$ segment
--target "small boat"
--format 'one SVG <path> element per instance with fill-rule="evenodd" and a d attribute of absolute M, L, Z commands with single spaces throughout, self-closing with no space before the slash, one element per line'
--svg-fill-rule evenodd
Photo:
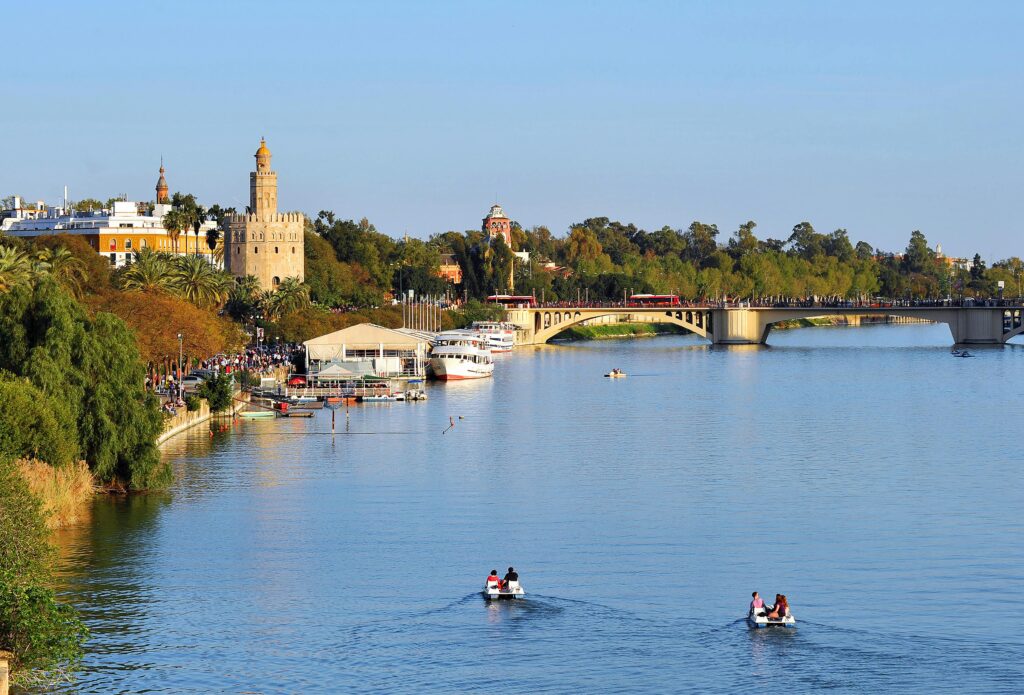
<path fill-rule="evenodd" d="M 296 418 L 313 418 L 316 414 L 308 410 L 299 410 L 297 411 L 282 411 L 277 413 L 279 417 Z"/>
<path fill-rule="evenodd" d="M 525 592 L 518 581 L 510 581 L 507 589 L 500 589 L 497 582 L 488 582 L 482 590 L 482 594 L 486 600 L 502 600 L 521 599 L 525 598 Z"/>
<path fill-rule="evenodd" d="M 795 618 L 789 610 L 783 618 L 771 619 L 767 617 L 768 611 L 765 609 L 759 612 L 750 611 L 747 617 L 747 621 L 750 626 L 754 628 L 781 627 L 796 627 Z"/>
<path fill-rule="evenodd" d="M 277 416 L 277 413 L 273 411 L 264 410 L 262 411 L 243 411 L 237 414 L 241 417 L 249 419 L 264 418 L 273 418 Z"/>
<path fill-rule="evenodd" d="M 604 375 L 607 378 L 624 378 L 628 376 L 627 374 L 619 369 L 613 369 L 612 371 Z"/>

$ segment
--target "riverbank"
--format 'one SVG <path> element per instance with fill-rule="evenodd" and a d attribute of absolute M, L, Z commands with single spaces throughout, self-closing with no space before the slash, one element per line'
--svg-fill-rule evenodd
<path fill-rule="evenodd" d="M 811 318 L 790 320 L 778 322 L 772 325 L 772 330 L 786 330 L 795 328 L 814 327 L 855 327 L 863 325 L 910 324 L 927 324 L 933 322 L 915 317 L 870 315 L 833 315 Z"/>
<path fill-rule="evenodd" d="M 89 503 L 96 491 L 95 480 L 85 461 L 56 468 L 45 462 L 34 459 L 21 459 L 16 462 L 18 471 L 25 480 L 31 493 L 41 502 L 47 528 L 51 530 L 65 527 L 86 521 L 89 514 Z"/>
<path fill-rule="evenodd" d="M 553 342 L 571 342 L 591 340 L 652 337 L 663 335 L 676 335 L 687 334 L 686 330 L 673 324 L 665 323 L 624 323 L 607 323 L 591 325 L 578 325 L 570 327 L 556 337 Z"/>

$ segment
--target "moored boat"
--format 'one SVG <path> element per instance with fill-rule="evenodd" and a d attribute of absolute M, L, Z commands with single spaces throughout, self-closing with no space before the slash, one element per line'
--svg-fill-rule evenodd
<path fill-rule="evenodd" d="M 484 337 L 476 333 L 461 331 L 447 331 L 439 334 L 435 339 L 428 364 L 436 378 L 440 380 L 459 380 L 491 377 L 494 367 L 493 357 Z"/>
<path fill-rule="evenodd" d="M 511 351 L 515 344 L 515 324 L 506 322 L 486 321 L 477 321 L 472 323 L 469 330 L 483 336 L 486 340 L 487 345 L 491 352 L 506 352 Z"/>

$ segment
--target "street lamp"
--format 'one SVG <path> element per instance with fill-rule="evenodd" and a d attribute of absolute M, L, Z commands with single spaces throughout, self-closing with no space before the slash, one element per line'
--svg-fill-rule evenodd
<path fill-rule="evenodd" d="M 183 334 L 178 332 L 177 337 L 179 344 L 178 376 L 178 383 L 180 389 L 180 383 L 182 376 L 183 343 Z"/>

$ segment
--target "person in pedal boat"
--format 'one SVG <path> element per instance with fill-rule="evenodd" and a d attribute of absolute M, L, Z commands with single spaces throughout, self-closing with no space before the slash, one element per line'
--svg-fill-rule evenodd
<path fill-rule="evenodd" d="M 767 617 L 770 619 L 781 619 L 786 617 L 788 610 L 788 604 L 785 596 L 777 593 L 775 604 L 772 610 Z"/>
<path fill-rule="evenodd" d="M 509 586 L 509 582 L 519 582 L 519 576 L 513 567 L 509 567 L 508 571 L 503 579 L 502 588 L 507 589 Z"/>
<path fill-rule="evenodd" d="M 497 574 L 497 570 L 493 568 L 484 585 L 489 587 L 492 583 L 498 586 L 499 590 L 501 587 L 501 580 Z"/>
<path fill-rule="evenodd" d="M 756 591 L 752 593 L 752 600 L 750 606 L 750 613 L 756 616 L 764 615 L 764 609 L 765 605 L 758 592 Z"/>

